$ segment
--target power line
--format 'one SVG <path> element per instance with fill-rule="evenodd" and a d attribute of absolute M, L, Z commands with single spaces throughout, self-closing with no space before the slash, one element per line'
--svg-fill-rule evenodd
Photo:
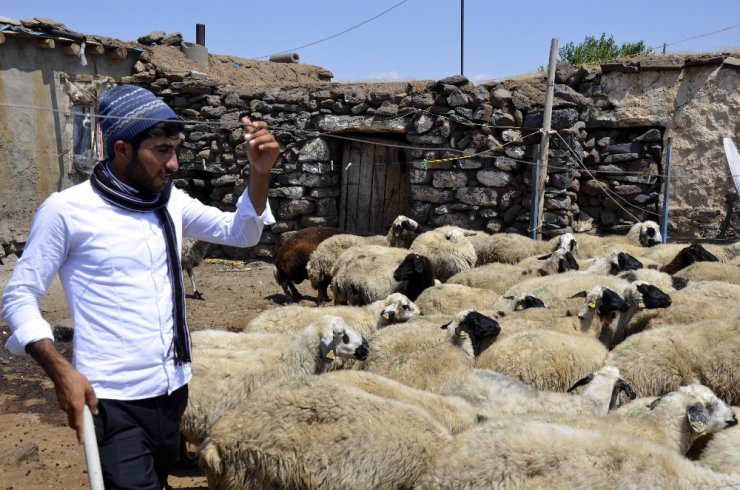
<path fill-rule="evenodd" d="M 709 32 L 687 38 L 681 40 L 662 44 L 659 46 L 650 49 L 656 50 L 661 49 L 688 41 L 709 36 L 730 30 L 740 27 L 740 23 L 735 25 L 731 26 L 714 31 Z"/>
<path fill-rule="evenodd" d="M 403 0 L 373 17 L 333 35 L 326 37 L 310 43 L 286 50 L 280 51 L 273 54 L 280 54 L 305 48 L 333 39 L 362 26 L 378 18 L 403 4 L 409 0 Z M 272 55 L 265 55 L 253 59 L 263 59 L 268 58 Z"/>

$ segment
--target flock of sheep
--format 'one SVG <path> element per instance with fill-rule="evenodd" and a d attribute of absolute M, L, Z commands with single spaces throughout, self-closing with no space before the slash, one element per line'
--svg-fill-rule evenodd
<path fill-rule="evenodd" d="M 317 306 L 286 305 L 263 311 L 239 332 L 211 330 L 193 332 L 193 378 L 190 384 L 190 402 L 182 419 L 182 437 L 197 448 L 211 489 L 718 488 L 740 488 L 740 305 L 740 246 L 662 244 L 656 222 L 636 223 L 627 235 L 603 237 L 567 233 L 546 242 L 515 234 L 492 234 L 446 226 L 423 232 L 415 221 L 399 215 L 385 236 L 356 236 L 331 228 L 308 228 L 297 232 L 281 246 L 276 259 L 276 280 L 294 301 L 302 297 L 294 285 L 308 279 L 318 293 Z"/>

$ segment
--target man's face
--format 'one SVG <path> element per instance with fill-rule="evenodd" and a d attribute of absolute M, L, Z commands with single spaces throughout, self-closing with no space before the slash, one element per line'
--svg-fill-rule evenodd
<path fill-rule="evenodd" d="M 158 137 L 149 138 L 142 141 L 137 152 L 133 154 L 132 158 L 125 171 L 125 181 L 138 190 L 146 192 L 161 192 L 171 180 L 172 174 L 178 170 L 179 166 L 176 151 L 181 139 L 162 136 Z"/>

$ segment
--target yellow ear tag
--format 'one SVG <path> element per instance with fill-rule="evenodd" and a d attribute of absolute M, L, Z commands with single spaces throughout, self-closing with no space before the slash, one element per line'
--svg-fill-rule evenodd
<path fill-rule="evenodd" d="M 592 309 L 596 308 L 596 303 L 595 301 L 591 301 L 587 304 L 590 309 Z"/>
<path fill-rule="evenodd" d="M 640 300 L 638 303 L 638 307 L 641 308 L 645 308 L 645 305 L 644 301 Z"/>
<path fill-rule="evenodd" d="M 705 428 L 705 424 L 701 421 L 698 420 L 691 423 L 692 426 L 696 432 L 704 433 L 706 429 Z"/>
<path fill-rule="evenodd" d="M 519 311 L 517 310 L 523 310 L 524 308 L 524 306 L 520 304 L 516 306 L 515 309 L 515 310 Z"/>
<path fill-rule="evenodd" d="M 460 331 L 458 335 L 459 337 L 464 339 L 469 337 L 469 335 L 468 333 L 464 331 Z"/>
<path fill-rule="evenodd" d="M 333 361 L 335 358 L 335 354 L 333 350 L 329 350 L 326 355 L 326 359 L 329 359 Z"/>
<path fill-rule="evenodd" d="M 382 318 L 385 320 L 389 320 L 390 318 L 390 313 L 387 311 L 383 311 L 381 314 Z"/>

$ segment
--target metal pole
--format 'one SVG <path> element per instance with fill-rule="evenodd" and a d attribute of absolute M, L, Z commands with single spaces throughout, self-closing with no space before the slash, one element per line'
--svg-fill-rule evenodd
<path fill-rule="evenodd" d="M 541 227 L 544 209 L 544 191 L 547 172 L 549 145 L 549 136 L 551 125 L 551 121 L 554 92 L 554 84 L 556 64 L 556 58 L 558 46 L 558 38 L 553 38 L 551 42 L 548 70 L 547 87 L 543 120 L 543 125 L 540 150 L 540 172 L 538 185 L 539 191 L 538 195 L 536 233 L 537 239 L 542 239 Z"/>
<path fill-rule="evenodd" d="M 672 146 L 671 137 L 667 137 L 667 142 L 666 161 L 664 183 L 663 212 L 661 226 L 661 231 L 662 243 L 667 243 L 667 227 L 668 223 L 669 201 L 670 170 L 672 155 Z"/>
<path fill-rule="evenodd" d="M 460 24 L 461 22 L 460 35 L 461 36 L 460 43 L 460 74 L 464 76 L 464 0 L 461 0 L 461 17 Z"/>
<path fill-rule="evenodd" d="M 196 24 L 196 44 L 203 46 L 205 46 L 205 25 L 203 24 Z"/>

